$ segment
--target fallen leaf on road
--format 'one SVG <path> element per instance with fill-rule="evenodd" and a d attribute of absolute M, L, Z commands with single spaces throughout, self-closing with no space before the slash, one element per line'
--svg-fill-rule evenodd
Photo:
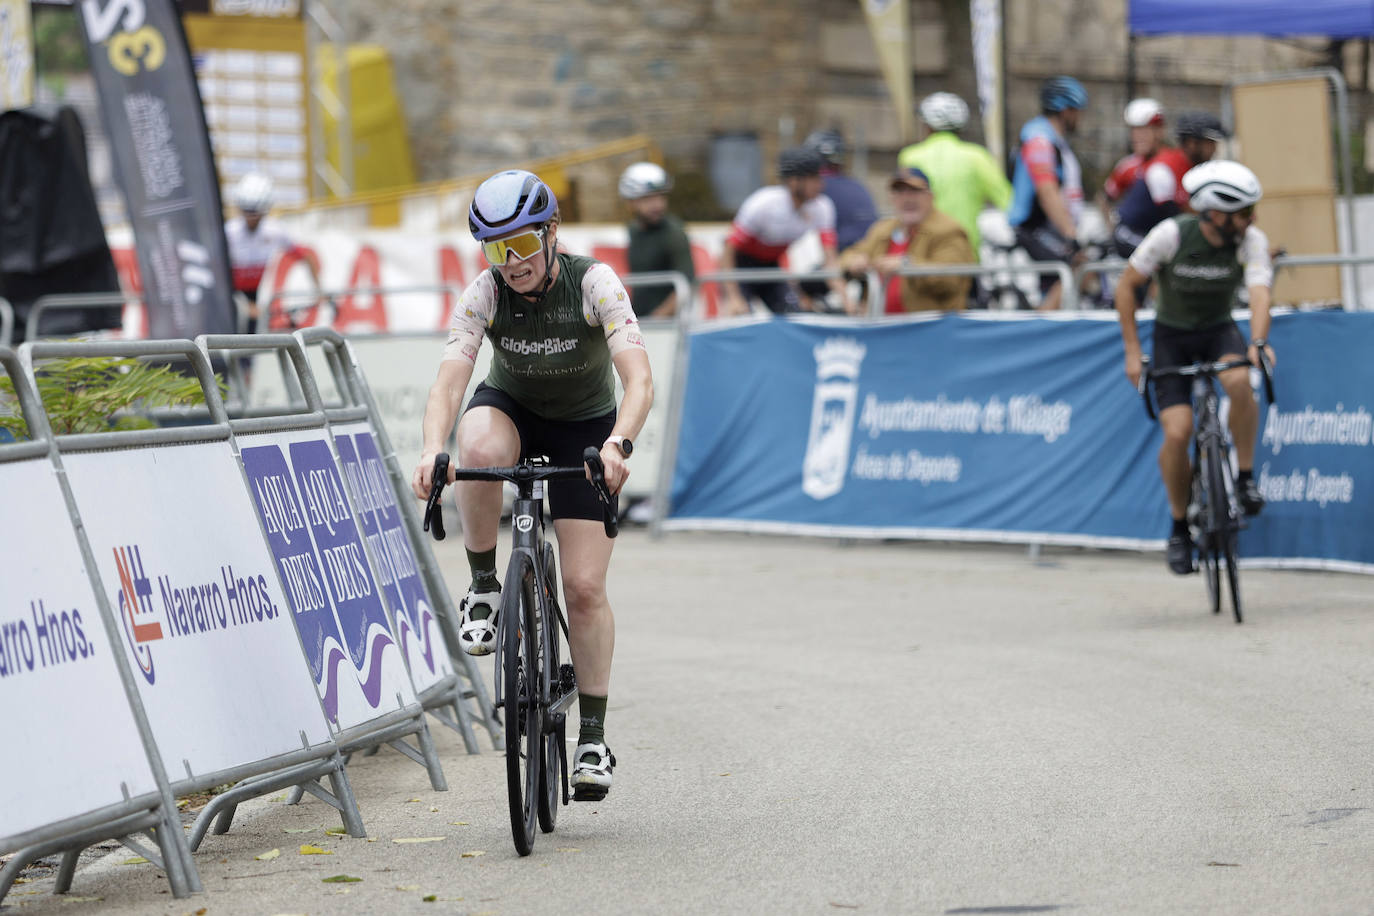
<path fill-rule="evenodd" d="M 286 800 L 286 795 L 278 795 L 270 798 L 269 801 L 274 802 L 281 802 Z"/>
<path fill-rule="evenodd" d="M 299 851 L 301 855 L 329 855 L 333 854 L 331 850 L 326 850 L 320 847 L 308 844 L 300 846 Z"/>
<path fill-rule="evenodd" d="M 208 912 L 208 908 L 203 907 L 197 910 L 196 909 L 194 916 L 204 916 Z"/>
<path fill-rule="evenodd" d="M 322 883 L 347 883 L 362 882 L 362 878 L 341 874 L 321 879 Z"/>
<path fill-rule="evenodd" d="M 426 895 L 421 899 L 425 902 L 433 902 L 437 901 L 437 895 L 431 894 L 432 895 Z"/>
<path fill-rule="evenodd" d="M 724 772 L 724 773 L 717 774 L 722 777 L 727 777 L 731 775 L 731 773 L 729 772 Z"/>
<path fill-rule="evenodd" d="M 828 903 L 831 907 L 845 909 L 860 909 L 859 905 L 851 904 L 845 904 L 832 901 Z"/>
<path fill-rule="evenodd" d="M 478 850 L 477 850 L 460 853 L 462 858 L 469 858 L 478 857 L 484 855 L 486 851 Z"/>
<path fill-rule="evenodd" d="M 399 891 L 412 891 L 420 889 L 420 885 L 397 885 L 395 889 Z"/>
<path fill-rule="evenodd" d="M 13 884 L 18 885 L 26 884 L 30 883 L 34 879 L 24 878 L 18 878 L 14 880 Z"/>
<path fill-rule="evenodd" d="M 271 850 L 259 855 L 255 856 L 255 860 L 262 861 L 268 861 L 276 858 L 280 856 L 280 848 L 274 848 Z"/>
<path fill-rule="evenodd" d="M 324 825 L 317 825 L 317 826 L 298 828 L 284 828 L 284 832 L 288 834 L 299 834 L 313 832 L 322 829 Z"/>
<path fill-rule="evenodd" d="M 1209 861 L 1206 865 L 1216 867 L 1240 867 L 1238 863 L 1227 863 L 1215 861 Z"/>
<path fill-rule="evenodd" d="M 426 843 L 442 841 L 447 837 L 439 836 L 434 837 L 414 837 L 396 838 L 392 841 L 397 844 L 403 844 Z"/>
<path fill-rule="evenodd" d="M 149 860 L 147 858 L 140 856 L 135 856 L 122 861 L 118 864 L 125 865 L 130 865 L 147 864 Z"/>
<path fill-rule="evenodd" d="M 346 828 L 340 826 L 329 828 L 325 831 L 327 835 L 340 836 L 346 835 Z"/>
<path fill-rule="evenodd" d="M 421 799 L 417 797 L 406 799 L 406 803 L 417 803 L 421 801 Z"/>
<path fill-rule="evenodd" d="M 459 822 L 448 822 L 452 825 L 459 826 L 468 826 L 470 822 Z"/>
<path fill-rule="evenodd" d="M 431 814 L 432 813 L 437 813 L 440 809 L 436 806 L 432 806 L 430 809 Z"/>
<path fill-rule="evenodd" d="M 98 902 L 103 900 L 101 896 L 78 897 L 64 895 L 60 898 L 63 903 L 73 903 Z"/>
<path fill-rule="evenodd" d="M 557 851 L 566 853 L 569 852 L 581 852 L 580 848 L 574 847 L 557 847 Z"/>

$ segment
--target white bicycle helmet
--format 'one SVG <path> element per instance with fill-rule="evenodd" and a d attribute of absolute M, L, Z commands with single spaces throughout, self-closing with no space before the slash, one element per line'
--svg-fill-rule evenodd
<path fill-rule="evenodd" d="M 958 96 L 949 92 L 937 92 L 926 97 L 918 106 L 921 119 L 935 131 L 958 131 L 966 125 L 969 115 L 968 105 Z"/>
<path fill-rule="evenodd" d="M 236 185 L 233 192 L 233 203 L 242 211 L 260 214 L 270 211 L 273 201 L 273 184 L 270 178 L 259 173 L 248 173 Z"/>
<path fill-rule="evenodd" d="M 1127 106 L 1124 113 L 1125 123 L 1130 127 L 1140 127 L 1163 124 L 1165 120 L 1163 107 L 1153 98 L 1138 98 L 1131 101 Z"/>
<path fill-rule="evenodd" d="M 1238 162 L 1227 160 L 1210 160 L 1194 167 L 1184 174 L 1182 181 L 1183 188 L 1190 196 L 1190 206 L 1199 213 L 1210 210 L 1232 213 L 1254 205 L 1262 198 L 1263 191 L 1257 176 L 1248 168 Z"/>
<path fill-rule="evenodd" d="M 618 182 L 618 190 L 621 198 L 627 200 L 635 200 L 651 195 L 668 193 L 673 185 L 672 179 L 662 167 L 652 162 L 645 161 L 632 164 L 625 169 Z"/>

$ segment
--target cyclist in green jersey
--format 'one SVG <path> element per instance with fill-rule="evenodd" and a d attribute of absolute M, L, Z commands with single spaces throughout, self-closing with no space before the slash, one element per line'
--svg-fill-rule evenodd
<path fill-rule="evenodd" d="M 1004 171 L 989 152 L 981 146 L 960 139 L 958 132 L 967 124 L 969 109 L 959 96 L 946 92 L 937 92 L 924 99 L 919 106 L 920 114 L 930 133 L 922 142 L 906 147 L 898 155 L 898 165 L 903 168 L 918 168 L 928 176 L 935 195 L 934 202 L 936 209 L 953 217 L 963 226 L 977 256 L 981 240 L 977 224 L 978 214 L 988 205 L 1004 211 L 1012 200 L 1012 188 Z"/>
<path fill-rule="evenodd" d="M 1154 226 L 1131 256 L 1114 293 L 1125 350 L 1125 373 L 1134 387 L 1142 371 L 1142 353 L 1135 320 L 1139 289 L 1156 276 L 1159 292 L 1154 334 L 1153 364 L 1160 368 L 1246 357 L 1257 365 L 1261 348 L 1272 363 L 1273 351 L 1266 339 L 1270 324 L 1270 287 L 1274 276 L 1266 236 L 1254 223 L 1254 208 L 1263 195 L 1253 171 L 1234 161 L 1214 160 L 1193 167 L 1181 180 L 1195 214 L 1175 216 Z M 1167 544 L 1167 563 L 1174 573 L 1194 572 L 1193 545 L 1186 519 L 1192 469 L 1188 449 L 1194 427 L 1189 380 L 1175 376 L 1158 380 L 1155 391 L 1164 439 L 1158 458 L 1173 522 Z M 1236 452 L 1238 501 L 1248 515 L 1258 514 L 1265 504 L 1252 475 L 1259 411 L 1245 367 L 1222 372 L 1219 379 L 1230 400 L 1229 423 Z M 1251 309 L 1249 344 L 1245 341 L 1231 315 L 1233 297 L 1242 281 L 1248 289 Z"/>
<path fill-rule="evenodd" d="M 469 213 L 471 229 L 491 267 L 469 284 L 454 308 L 449 339 L 424 412 L 422 456 L 411 481 L 416 497 L 427 499 L 435 460 L 457 421 L 457 453 L 463 467 L 510 466 L 523 456 L 546 454 L 554 465 L 580 465 L 585 447 L 599 446 L 607 488 L 617 494 L 629 475 L 627 460 L 652 403 L 653 389 L 648 356 L 625 288 L 607 264 L 557 252 L 558 208 L 553 192 L 531 172 L 511 169 L 491 177 L 476 190 Z M 604 727 L 614 639 L 614 619 L 605 589 L 613 541 L 605 535 L 597 494 L 588 481 L 551 481 L 548 490 L 569 624 L 569 642 L 578 681 L 581 725 L 571 781 L 576 798 L 601 799 L 610 788 L 614 759 L 606 744 Z M 487 655 L 494 650 L 500 587 L 496 569 L 496 544 L 503 495 L 500 482 L 460 482 L 456 488 L 472 583 L 461 605 L 460 641 L 470 655 Z M 484 336 L 495 349 L 490 370 L 458 418 Z M 625 392 L 617 411 L 611 368 L 620 376 Z"/>

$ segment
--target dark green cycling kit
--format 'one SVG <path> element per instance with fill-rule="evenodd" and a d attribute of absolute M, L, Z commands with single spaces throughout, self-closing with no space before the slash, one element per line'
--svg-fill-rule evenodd
<path fill-rule="evenodd" d="M 1159 269 L 1157 276 L 1159 290 L 1156 320 L 1159 324 L 1178 329 L 1189 330 L 1211 327 L 1230 320 L 1233 301 L 1244 275 L 1244 265 L 1237 260 L 1238 245 L 1233 242 L 1214 247 L 1203 235 L 1197 215 L 1187 215 L 1173 218 L 1179 229 L 1179 248 L 1171 260 Z"/>

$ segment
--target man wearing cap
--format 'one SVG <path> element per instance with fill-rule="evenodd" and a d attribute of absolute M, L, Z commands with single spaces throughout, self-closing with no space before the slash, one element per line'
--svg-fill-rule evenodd
<path fill-rule="evenodd" d="M 902 276 L 899 272 L 905 265 L 966 264 L 975 262 L 976 258 L 965 230 L 957 220 L 935 208 L 930 180 L 922 169 L 907 166 L 898 170 L 890 179 L 890 200 L 895 216 L 875 222 L 862 239 L 841 254 L 841 267 L 851 271 L 876 270 L 885 286 L 885 312 L 891 314 L 928 310 L 958 311 L 966 306 L 972 278 L 956 276 Z"/>
<path fill-rule="evenodd" d="M 1139 180 L 1126 190 L 1115 209 L 1114 244 L 1118 255 L 1128 259 L 1149 231 L 1162 221 L 1188 209 L 1188 196 L 1182 186 L 1182 177 L 1192 167 L 1210 159 L 1215 153 L 1217 142 L 1225 136 L 1219 120 L 1207 113 L 1189 112 L 1180 115 L 1176 129 L 1181 147 L 1162 146 L 1164 116 L 1161 108 L 1157 115 L 1158 123 L 1148 123 L 1144 129 L 1157 130 L 1160 138 L 1159 144 L 1142 166 Z M 1137 118 L 1143 118 L 1145 109 L 1136 111 Z M 1127 116 L 1129 122 L 1132 112 L 1128 105 Z M 1133 142 L 1137 128 L 1132 127 Z"/>
<path fill-rule="evenodd" d="M 1165 145 L 1165 121 L 1163 108 L 1156 100 L 1149 98 L 1136 98 L 1128 104 L 1124 113 L 1124 121 L 1128 127 L 1131 152 L 1117 162 L 1103 186 L 1106 201 L 1113 209 L 1140 177 L 1145 164 Z M 1110 215 L 1105 209 L 1103 215 Z"/>

